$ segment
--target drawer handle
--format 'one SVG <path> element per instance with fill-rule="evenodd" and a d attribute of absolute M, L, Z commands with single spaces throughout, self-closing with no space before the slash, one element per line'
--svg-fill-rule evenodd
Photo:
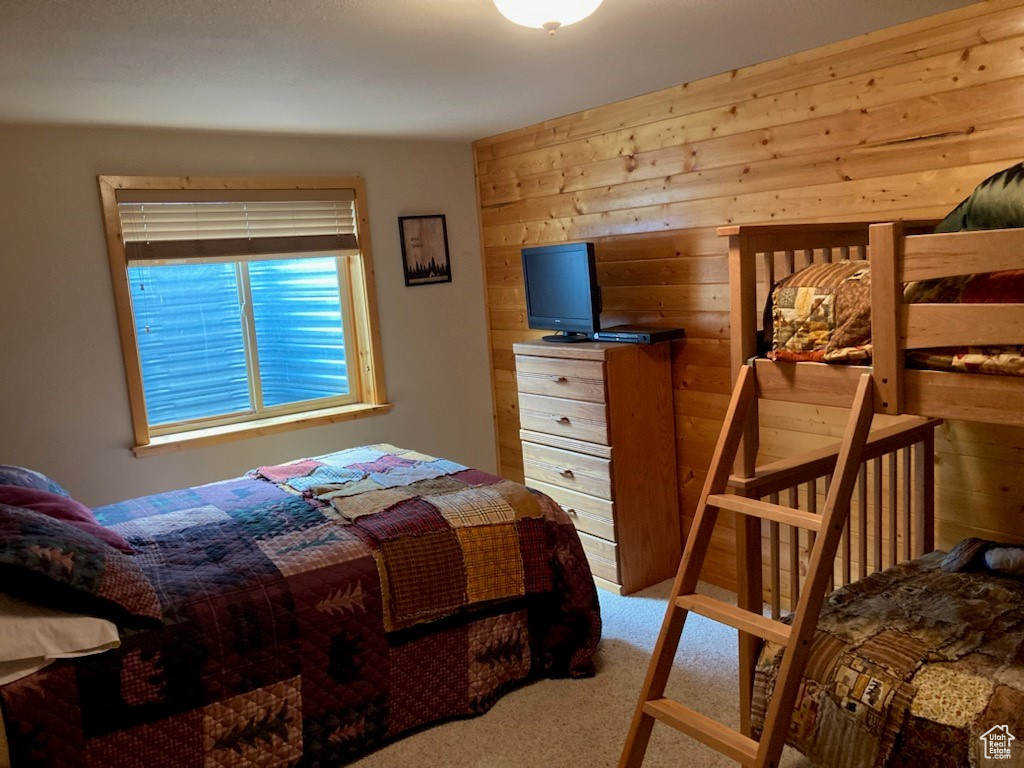
<path fill-rule="evenodd" d="M 571 421 L 568 416 L 563 416 L 559 417 L 553 416 L 552 418 L 556 420 L 560 424 L 567 425 L 571 425 Z"/>
<path fill-rule="evenodd" d="M 549 378 L 553 381 L 557 383 L 568 383 L 568 378 L 564 376 L 558 375 L 553 375 Z"/>
<path fill-rule="evenodd" d="M 574 474 L 572 470 L 568 469 L 560 471 L 560 475 L 566 478 L 574 478 Z"/>
<path fill-rule="evenodd" d="M 563 507 L 563 509 L 566 513 L 568 515 L 573 517 L 578 516 L 577 512 L 574 508 L 568 507 Z"/>

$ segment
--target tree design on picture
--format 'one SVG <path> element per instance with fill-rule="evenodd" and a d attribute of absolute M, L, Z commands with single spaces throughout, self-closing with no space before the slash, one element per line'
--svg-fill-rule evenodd
<path fill-rule="evenodd" d="M 427 215 L 425 216 L 404 216 L 399 218 L 399 222 L 405 280 L 407 286 L 451 281 L 451 271 L 445 215 Z"/>

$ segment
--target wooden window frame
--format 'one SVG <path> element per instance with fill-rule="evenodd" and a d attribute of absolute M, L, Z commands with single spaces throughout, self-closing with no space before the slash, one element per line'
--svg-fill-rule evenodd
<path fill-rule="evenodd" d="M 215 444 L 243 438 L 353 419 L 390 411 L 394 407 L 387 402 L 377 308 L 371 244 L 364 180 L 360 177 L 164 177 L 99 175 L 98 181 L 106 241 L 133 432 L 133 452 L 138 456 L 177 450 L 191 446 Z M 223 192 L 227 200 L 232 190 L 288 190 L 293 196 L 296 190 L 352 189 L 355 193 L 355 216 L 359 240 L 359 252 L 342 260 L 348 265 L 347 278 L 351 293 L 352 349 L 355 354 L 347 363 L 359 373 L 355 378 L 355 403 L 299 411 L 285 414 L 257 415 L 249 419 L 165 434 L 158 428 L 150 428 L 147 417 L 140 359 L 133 315 L 126 253 L 118 208 L 119 190 L 180 191 L 187 195 L 199 192 Z"/>

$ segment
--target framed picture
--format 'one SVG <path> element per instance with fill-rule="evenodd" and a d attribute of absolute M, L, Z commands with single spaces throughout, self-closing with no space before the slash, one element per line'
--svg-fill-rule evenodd
<path fill-rule="evenodd" d="M 405 285 L 410 286 L 444 282 L 451 282 L 451 270 L 448 246 L 445 215 L 441 214 L 435 215 L 409 216 L 399 217 L 399 223 L 404 271 Z"/>

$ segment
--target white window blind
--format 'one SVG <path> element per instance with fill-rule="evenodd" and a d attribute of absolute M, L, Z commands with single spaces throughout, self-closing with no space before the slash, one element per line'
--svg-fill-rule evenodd
<path fill-rule="evenodd" d="M 248 256 L 281 253 L 304 253 L 356 249 L 358 244 L 353 191 L 349 190 L 327 190 L 305 191 L 302 199 L 294 199 L 294 192 L 266 190 L 245 193 L 240 200 L 238 191 L 227 192 L 205 191 L 200 195 L 177 191 L 118 194 L 118 208 L 126 256 L 129 261 Z"/>

